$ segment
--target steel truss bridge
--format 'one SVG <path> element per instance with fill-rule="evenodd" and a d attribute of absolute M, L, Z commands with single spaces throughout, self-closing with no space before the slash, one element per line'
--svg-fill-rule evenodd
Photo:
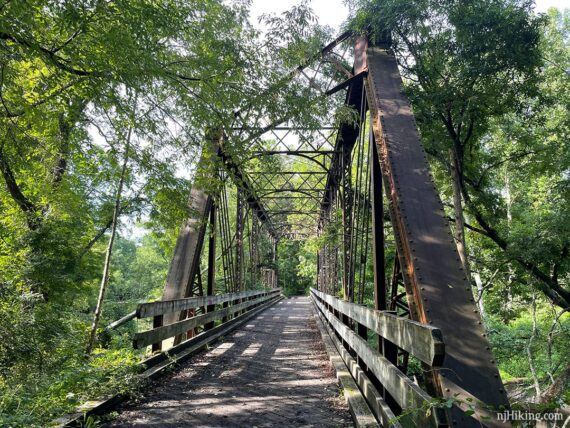
<path fill-rule="evenodd" d="M 324 48 L 312 61 L 294 70 L 287 78 L 331 103 L 331 117 L 312 127 L 299 126 L 294 117 L 266 118 L 239 112 L 225 130 L 208 130 L 189 200 L 190 217 L 181 228 L 161 301 L 141 305 L 131 317 L 153 319 L 152 329 L 137 334 L 133 344 L 138 348 L 152 346 L 155 355 L 146 361 L 149 378 L 176 359 L 182 359 L 279 302 L 278 244 L 285 240 L 313 240 L 317 243 L 315 284 L 310 296 L 324 340 L 346 391 L 358 426 L 506 426 L 497 421 L 496 411 L 509 405 L 469 283 L 464 271 L 432 177 L 410 105 L 402 92 L 402 82 L 396 60 L 387 43 L 375 43 L 345 34 Z M 333 112 L 338 108 L 351 108 L 353 120 L 338 123 Z M 373 296 L 374 308 L 365 307 L 367 296 Z M 231 150 L 239 143 L 246 155 Z"/>

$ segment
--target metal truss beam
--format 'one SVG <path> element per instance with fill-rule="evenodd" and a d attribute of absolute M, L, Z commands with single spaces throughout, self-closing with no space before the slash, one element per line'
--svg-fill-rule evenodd
<path fill-rule="evenodd" d="M 238 164 L 233 161 L 232 157 L 223 150 L 223 145 L 220 145 L 220 148 L 218 152 L 219 157 L 230 174 L 230 175 L 236 186 L 244 192 L 245 199 L 261 222 L 265 224 L 270 234 L 277 240 L 279 237 L 274 228 L 269 217 L 266 209 L 258 196 L 247 175 L 243 172 Z"/>
<path fill-rule="evenodd" d="M 421 143 L 409 101 L 402 95 L 402 84 L 395 57 L 389 49 L 371 48 L 367 50 L 369 71 L 366 81 L 366 89 L 374 135 L 389 203 L 390 213 L 398 250 L 398 261 L 408 297 L 408 309 L 413 319 L 436 326 L 442 331 L 446 346 L 446 356 L 442 367 L 435 374 L 433 380 L 437 395 L 449 398 L 474 398 L 494 407 L 509 405 L 472 293 L 470 285 L 461 265 L 439 195 L 430 175 L 427 158 Z M 466 427 L 480 426 L 479 422 L 454 407 L 452 417 L 457 426 Z"/>
<path fill-rule="evenodd" d="M 334 193 L 332 189 L 340 184 L 340 179 L 342 172 L 343 158 L 342 160 L 343 153 L 347 153 L 351 152 L 359 133 L 359 127 L 352 124 L 343 123 L 340 128 L 336 140 L 334 150 L 335 154 L 332 160 L 324 191 L 324 195 L 321 207 L 321 218 L 319 221 L 320 225 L 326 221 L 325 214 L 329 210 L 332 203 L 332 198 Z M 366 63 L 362 58 L 365 57 L 365 51 L 367 44 L 365 40 L 361 38 L 357 42 L 355 46 L 355 62 L 353 68 L 353 74 L 359 77 L 352 80 L 346 95 L 345 105 L 353 108 L 360 112 L 362 104 L 363 88 L 363 79 Z"/>

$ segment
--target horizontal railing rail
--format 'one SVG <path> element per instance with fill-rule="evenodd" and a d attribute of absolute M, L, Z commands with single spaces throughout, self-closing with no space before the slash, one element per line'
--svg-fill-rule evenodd
<path fill-rule="evenodd" d="M 351 364 L 347 360 L 352 352 L 357 358 L 377 380 L 383 388 L 401 409 L 416 409 L 405 414 L 404 418 L 417 426 L 433 427 L 445 425 L 444 418 L 437 409 L 433 409 L 434 399 L 394 364 L 377 350 L 372 348 L 364 337 L 354 331 L 353 327 L 359 324 L 406 351 L 431 367 L 436 367 L 443 362 L 445 348 L 441 331 L 435 327 L 423 324 L 385 312 L 367 308 L 353 303 L 344 301 L 311 288 L 311 293 L 315 306 L 331 332 L 340 339 L 335 342 L 339 347 L 345 345 L 350 352 L 339 352 L 346 363 Z M 379 420 L 386 420 L 385 411 L 376 411 L 375 413 Z M 384 403 L 382 396 L 373 398 L 379 403 Z M 382 406 L 372 406 L 381 410 Z"/>
<path fill-rule="evenodd" d="M 269 293 L 275 293 L 280 291 L 280 288 L 268 290 L 255 290 L 209 296 L 202 296 L 179 299 L 159 301 L 139 304 L 136 310 L 136 314 L 137 318 L 144 318 L 191 309 L 222 303 L 239 299 L 265 295 Z"/>
<path fill-rule="evenodd" d="M 208 324 L 218 320 L 224 321 L 238 312 L 246 311 L 279 297 L 282 289 L 277 289 L 251 291 L 235 293 L 230 293 L 222 295 L 163 301 L 141 304 L 137 309 L 137 318 L 145 318 L 151 316 L 159 316 L 165 313 L 174 312 L 201 307 L 207 307 L 212 305 L 230 302 L 228 306 L 202 314 L 196 315 L 171 324 L 155 326 L 153 329 L 135 334 L 133 341 L 134 348 L 138 349 L 183 334 L 200 326 Z"/>
<path fill-rule="evenodd" d="M 375 310 L 342 300 L 314 289 L 311 289 L 312 294 L 321 301 L 328 304 L 334 309 L 368 328 L 380 336 L 388 340 L 430 366 L 436 367 L 442 364 L 445 352 L 445 347 L 441 331 L 435 327 L 427 325 L 383 311 Z"/>

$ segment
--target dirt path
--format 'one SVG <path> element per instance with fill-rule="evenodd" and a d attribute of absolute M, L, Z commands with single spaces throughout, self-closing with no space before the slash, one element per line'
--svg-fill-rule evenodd
<path fill-rule="evenodd" d="M 259 427 L 280 426 L 326 427 L 353 426 L 345 403 L 340 394 L 334 374 L 316 328 L 312 306 L 307 297 L 284 299 L 247 323 L 208 352 L 197 355 L 184 364 L 181 370 L 158 381 L 139 403 L 128 405 L 119 411 L 118 418 L 104 426 L 111 427 L 143 427 Z"/>

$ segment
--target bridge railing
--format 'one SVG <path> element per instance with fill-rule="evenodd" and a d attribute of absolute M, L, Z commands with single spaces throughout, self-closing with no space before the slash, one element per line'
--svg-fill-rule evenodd
<path fill-rule="evenodd" d="M 147 331 L 136 333 L 133 340 L 133 345 L 135 349 L 158 344 L 165 340 L 184 334 L 195 329 L 200 326 L 205 326 L 207 329 L 213 327 L 215 321 L 221 320 L 224 322 L 237 313 L 243 313 L 249 311 L 258 306 L 279 297 L 281 289 L 277 288 L 269 290 L 256 290 L 210 296 L 203 296 L 180 299 L 151 302 L 138 305 L 136 312 L 136 319 L 154 317 L 153 329 Z M 194 310 L 200 308 L 207 308 L 207 312 L 187 318 L 171 324 L 163 325 L 161 321 L 164 314 Z M 224 305 L 220 309 L 216 309 L 216 305 Z"/>
<path fill-rule="evenodd" d="M 416 426 L 442 426 L 446 424 L 444 414 L 435 405 L 436 401 L 383 354 L 368 344 L 368 330 L 378 335 L 378 340 L 385 339 L 418 359 L 431 369 L 436 368 L 443 363 L 445 348 L 441 332 L 438 328 L 420 323 L 383 311 L 375 310 L 342 300 L 312 288 L 311 293 L 312 299 L 340 354 L 363 393 L 371 409 L 383 426 L 400 426 L 393 410 L 395 406 L 405 410 L 401 419 L 404 425 L 409 422 Z M 373 375 L 369 380 L 367 373 Z"/>

